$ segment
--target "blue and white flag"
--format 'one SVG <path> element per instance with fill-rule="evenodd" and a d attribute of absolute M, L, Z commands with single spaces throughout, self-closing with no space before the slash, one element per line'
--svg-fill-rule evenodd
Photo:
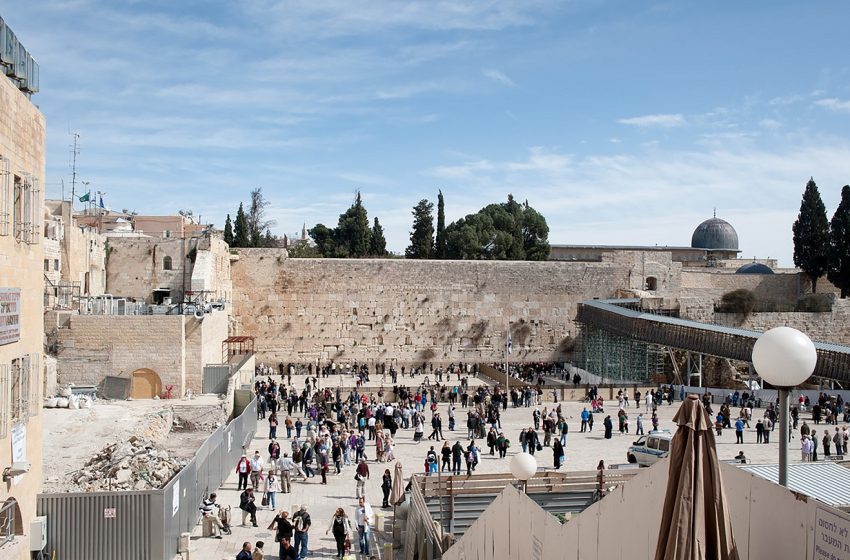
<path fill-rule="evenodd" d="M 507 351 L 509 355 L 512 354 L 512 337 L 510 333 L 508 333 L 507 344 Z"/>

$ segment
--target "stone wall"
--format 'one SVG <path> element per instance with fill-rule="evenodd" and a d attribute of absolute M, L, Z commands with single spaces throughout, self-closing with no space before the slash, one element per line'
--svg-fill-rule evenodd
<path fill-rule="evenodd" d="M 500 360 L 504 357 L 507 324 L 513 325 L 513 360 L 551 360 L 563 338 L 574 334 L 575 303 L 595 297 L 613 297 L 616 291 L 644 285 L 644 273 L 659 277 L 659 295 L 672 293 L 678 285 L 678 271 L 656 254 L 642 262 L 639 254 L 621 254 L 596 263 L 546 262 L 423 261 L 386 259 L 289 259 L 275 249 L 239 249 L 239 260 L 232 265 L 234 312 L 240 334 L 256 336 L 257 359 L 271 364 L 280 361 L 312 362 L 347 361 L 395 363 L 399 365 Z"/>
<path fill-rule="evenodd" d="M 815 341 L 836 343 L 850 345 L 850 301 L 840 299 L 835 301 L 831 312 L 816 313 L 806 312 L 752 313 L 746 316 L 736 314 L 716 313 L 715 322 L 721 325 L 749 329 L 763 332 L 777 326 L 787 326 L 795 328 L 805 333 Z"/>
<path fill-rule="evenodd" d="M 109 237 L 110 252 L 107 269 L 107 291 L 117 297 L 125 297 L 151 303 L 153 290 L 162 289 L 170 290 L 175 303 L 180 302 L 184 289 L 189 290 L 191 277 L 191 262 L 185 257 L 191 249 L 191 240 L 144 237 Z M 165 268 L 165 257 L 171 259 L 171 270 Z"/>
<path fill-rule="evenodd" d="M 736 289 L 743 288 L 751 290 L 759 300 L 788 304 L 795 303 L 800 293 L 801 284 L 800 273 L 794 272 L 769 275 L 737 274 L 732 272 L 706 268 L 708 269 L 683 269 L 681 276 L 681 286 L 678 296 L 681 317 L 711 323 L 714 317 L 714 306 L 724 294 Z"/>
<path fill-rule="evenodd" d="M 0 503 L 14 497 L 20 505 L 24 534 L 29 534 L 29 525 L 36 512 L 36 494 L 41 490 L 42 468 L 42 416 L 40 404 L 43 381 L 43 335 L 44 249 L 41 226 L 45 187 L 45 165 L 46 121 L 38 107 L 4 76 L 0 76 L 0 155 L 9 165 L 0 165 L 0 170 L 10 174 L 0 173 L 0 199 L 6 203 L 0 205 L 0 220 L 9 226 L 4 232 L 0 227 L 0 288 L 20 288 L 18 312 L 19 340 L 7 340 L 0 344 L 0 370 L 16 379 L 21 378 L 19 364 L 28 356 L 32 365 L 29 371 L 29 394 L 25 394 L 30 404 L 16 419 L 11 418 L 12 395 L 11 384 L 0 392 L 0 408 L 7 413 L 0 416 L 0 465 L 5 467 L 13 463 L 13 433 L 25 436 L 25 460 L 31 464 L 30 471 L 15 481 L 0 485 Z M 24 219 L 25 206 L 15 192 L 16 183 L 21 188 L 29 180 L 33 186 L 30 210 L 35 220 Z M 16 222 L 32 222 L 35 243 L 27 243 L 23 237 L 16 236 L 12 225 Z M 18 553 L 8 544 L 0 555 L 4 560 L 31 558 L 27 549 Z M 26 537 L 17 541 L 29 542 Z"/>
<path fill-rule="evenodd" d="M 99 385 L 106 375 L 129 376 L 137 369 L 148 368 L 158 373 L 163 385 L 174 385 L 182 396 L 188 388 L 198 395 L 202 389 L 203 366 L 210 363 L 221 363 L 221 342 L 227 337 L 229 317 L 226 311 L 216 311 L 205 314 L 203 321 L 192 316 L 162 315 L 109 316 L 105 315 L 64 315 L 63 327 L 58 330 L 58 382 L 91 385 Z"/>
<path fill-rule="evenodd" d="M 200 394 L 202 390 L 203 367 L 208 364 L 222 363 L 222 342 L 227 337 L 229 318 L 226 311 L 214 311 L 205 315 L 202 321 L 189 316 L 185 317 L 186 359 L 186 389 L 192 390 L 196 394 Z"/>
<path fill-rule="evenodd" d="M 175 385 L 183 393 L 185 384 L 184 349 L 184 317 L 177 315 L 143 315 L 129 316 L 71 315 L 67 327 L 58 330 L 58 381 L 63 384 L 71 382 L 84 385 L 99 385 L 106 375 L 129 377 L 136 369 L 147 368 L 157 373 L 163 385 Z"/>

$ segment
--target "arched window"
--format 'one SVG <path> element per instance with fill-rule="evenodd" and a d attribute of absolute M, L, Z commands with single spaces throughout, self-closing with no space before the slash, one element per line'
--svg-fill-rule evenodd
<path fill-rule="evenodd" d="M 655 277 L 647 277 L 646 282 L 646 290 L 651 291 L 656 291 L 657 289 L 657 278 Z"/>
<path fill-rule="evenodd" d="M 172 258 L 169 256 L 165 256 L 163 259 L 163 269 L 166 270 L 172 270 Z"/>

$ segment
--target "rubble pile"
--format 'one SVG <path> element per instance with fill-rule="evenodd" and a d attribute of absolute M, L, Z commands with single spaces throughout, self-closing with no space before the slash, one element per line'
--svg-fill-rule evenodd
<path fill-rule="evenodd" d="M 83 467 L 70 475 L 70 481 L 80 491 L 144 490 L 161 488 L 189 462 L 185 460 L 172 458 L 166 450 L 159 449 L 153 441 L 132 436 L 126 441 L 105 446 L 102 451 L 89 460 Z"/>

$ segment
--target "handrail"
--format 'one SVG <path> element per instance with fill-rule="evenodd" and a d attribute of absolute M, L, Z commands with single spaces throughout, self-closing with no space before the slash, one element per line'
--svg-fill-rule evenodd
<path fill-rule="evenodd" d="M 427 508 L 423 494 L 422 494 L 416 477 L 413 477 L 411 488 L 411 501 L 410 512 L 421 517 L 423 522 L 422 525 L 428 538 L 433 542 L 435 546 L 439 548 L 441 555 L 443 551 L 443 541 L 440 534 L 437 531 L 434 523 Z"/>
<path fill-rule="evenodd" d="M 0 504 L 0 548 L 14 539 L 16 533 L 15 530 L 15 507 L 17 504 L 13 499 Z"/>

